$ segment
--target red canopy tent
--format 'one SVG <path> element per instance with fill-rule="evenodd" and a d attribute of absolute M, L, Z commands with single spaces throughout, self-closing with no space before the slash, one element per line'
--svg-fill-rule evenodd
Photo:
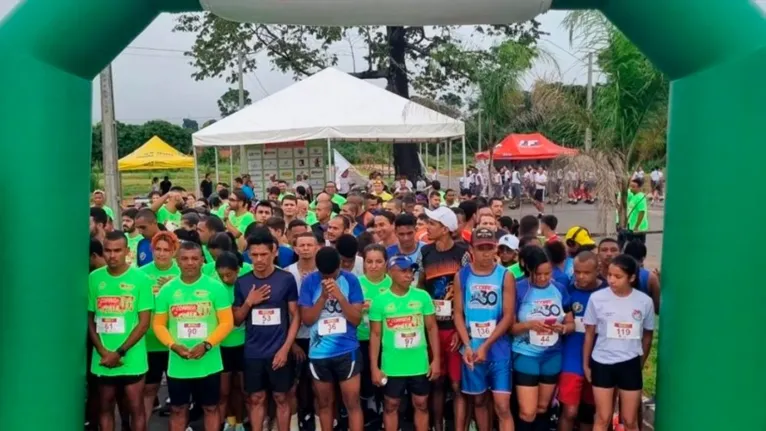
<path fill-rule="evenodd" d="M 560 146 L 555 144 L 539 133 L 534 133 L 530 134 L 511 134 L 507 136 L 499 143 L 495 147 L 492 160 L 546 160 L 553 159 L 562 155 L 568 155 L 577 154 L 577 150 Z M 489 152 L 476 153 L 476 159 L 489 159 Z"/>

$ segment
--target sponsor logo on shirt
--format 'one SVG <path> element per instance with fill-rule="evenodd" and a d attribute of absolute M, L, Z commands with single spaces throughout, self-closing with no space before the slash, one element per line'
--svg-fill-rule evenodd
<path fill-rule="evenodd" d="M 580 303 L 579 302 L 576 302 L 572 304 L 572 309 L 574 313 L 580 313 L 584 310 L 584 306 Z"/>
<path fill-rule="evenodd" d="M 209 296 L 209 292 L 205 290 L 195 290 L 194 292 L 194 296 L 200 298 L 204 298 Z"/>
<path fill-rule="evenodd" d="M 106 288 L 106 282 L 103 282 L 103 281 L 99 283 L 98 288 L 99 289 L 101 290 Z"/>
<path fill-rule="evenodd" d="M 212 303 L 209 301 L 191 304 L 186 304 L 170 305 L 170 311 L 171 315 L 176 318 L 184 318 L 205 317 L 210 314 L 212 307 Z"/>
<path fill-rule="evenodd" d="M 386 318 L 386 324 L 389 329 L 396 330 L 413 329 L 419 327 L 422 317 L 419 313 L 414 315 L 397 317 Z"/>
<path fill-rule="evenodd" d="M 422 307 L 422 303 L 415 301 L 410 301 L 408 304 L 408 308 L 411 310 L 415 311 L 419 311 Z"/>
<path fill-rule="evenodd" d="M 396 305 L 392 303 L 391 303 L 387 305 L 385 309 L 386 312 L 395 312 L 396 310 Z"/>
<path fill-rule="evenodd" d="M 125 283 L 120 283 L 119 287 L 120 289 L 130 291 L 134 289 L 135 287 L 134 285 Z"/>
<path fill-rule="evenodd" d="M 134 307 L 134 297 L 130 295 L 123 295 L 119 296 L 105 296 L 97 298 L 97 309 L 102 312 L 121 313 L 133 311 Z"/>
<path fill-rule="evenodd" d="M 637 321 L 641 321 L 643 317 L 643 315 L 641 311 L 637 309 L 634 309 L 632 313 L 632 315 L 633 319 Z"/>

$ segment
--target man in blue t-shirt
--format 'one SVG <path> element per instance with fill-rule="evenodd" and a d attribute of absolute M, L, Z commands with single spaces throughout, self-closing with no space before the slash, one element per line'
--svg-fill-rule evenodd
<path fill-rule="evenodd" d="M 136 253 L 138 266 L 140 267 L 149 263 L 153 262 L 153 255 L 151 247 L 151 239 L 161 230 L 155 213 L 150 208 L 143 208 L 137 214 L 135 220 L 135 227 L 143 237 L 138 243 Z"/>
<path fill-rule="evenodd" d="M 333 247 L 323 247 L 316 254 L 317 271 L 310 274 L 303 280 L 300 290 L 299 301 L 303 323 L 308 326 L 310 331 L 309 360 L 315 387 L 315 393 L 320 394 L 316 399 L 321 429 L 332 430 L 333 424 L 334 384 L 339 383 L 343 399 L 349 418 L 349 430 L 354 431 L 362 431 L 364 423 L 360 402 L 360 374 L 362 365 L 362 357 L 356 332 L 362 318 L 363 293 L 356 276 L 340 269 L 340 255 Z"/>
<path fill-rule="evenodd" d="M 572 431 L 575 423 L 579 419 L 581 429 L 586 425 L 592 426 L 595 413 L 595 405 L 592 388 L 585 378 L 583 368 L 583 346 L 585 339 L 585 327 L 583 323 L 583 317 L 590 297 L 592 293 L 606 286 L 606 282 L 599 278 L 598 263 L 597 255 L 589 251 L 582 251 L 574 259 L 574 275 L 568 289 L 570 297 L 571 308 L 575 322 L 575 332 L 564 337 L 562 347 L 562 367 L 558 383 L 559 389 L 558 398 L 562 406 L 559 427 L 560 431 Z"/>
<path fill-rule="evenodd" d="M 398 243 L 387 247 L 386 252 L 389 257 L 400 255 L 406 256 L 414 263 L 421 267 L 422 262 L 421 255 L 421 250 L 424 243 L 417 241 L 416 236 L 417 218 L 410 214 L 404 213 L 398 215 L 395 219 L 394 224 L 395 230 L 394 230 Z M 419 279 L 419 271 L 415 273 L 415 284 Z"/>
<path fill-rule="evenodd" d="M 267 411 L 266 393 L 271 390 L 276 405 L 278 429 L 289 429 L 291 412 L 287 394 L 294 383 L 294 367 L 291 363 L 290 352 L 300 326 L 300 316 L 297 302 L 298 296 L 295 278 L 289 272 L 276 268 L 273 263 L 277 250 L 277 242 L 269 232 L 264 231 L 256 233 L 248 238 L 247 250 L 252 262 L 253 270 L 237 279 L 234 291 L 234 310 L 235 326 L 245 324 L 244 364 L 244 385 L 252 407 L 249 414 L 251 424 L 262 424 Z"/>

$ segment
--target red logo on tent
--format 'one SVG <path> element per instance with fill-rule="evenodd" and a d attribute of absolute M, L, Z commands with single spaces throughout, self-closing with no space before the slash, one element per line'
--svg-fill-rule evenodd
<path fill-rule="evenodd" d="M 539 147 L 540 145 L 540 141 L 538 140 L 520 140 L 518 146 L 520 148 L 526 148 Z"/>

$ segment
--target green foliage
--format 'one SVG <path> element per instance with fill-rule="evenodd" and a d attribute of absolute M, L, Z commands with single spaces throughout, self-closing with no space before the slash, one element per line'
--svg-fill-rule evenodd
<path fill-rule="evenodd" d="M 218 99 L 217 104 L 222 118 L 237 112 L 240 108 L 239 103 L 239 93 L 238 89 L 230 88 Z M 247 90 L 243 90 L 244 102 L 244 106 L 252 105 L 252 101 Z"/>
<path fill-rule="evenodd" d="M 152 120 L 141 125 L 129 124 L 118 122 L 116 123 L 118 147 L 118 157 L 123 157 L 132 152 L 142 145 L 152 137 L 156 135 L 178 150 L 186 154 L 192 153 L 191 142 L 192 129 L 186 128 L 161 120 Z M 102 125 L 99 123 L 93 126 L 92 137 L 92 161 L 101 163 L 102 157 Z"/>
<path fill-rule="evenodd" d="M 182 121 L 182 126 L 184 129 L 188 129 L 192 131 L 193 132 L 195 132 L 199 130 L 199 126 L 197 121 L 191 119 L 185 118 Z"/>

